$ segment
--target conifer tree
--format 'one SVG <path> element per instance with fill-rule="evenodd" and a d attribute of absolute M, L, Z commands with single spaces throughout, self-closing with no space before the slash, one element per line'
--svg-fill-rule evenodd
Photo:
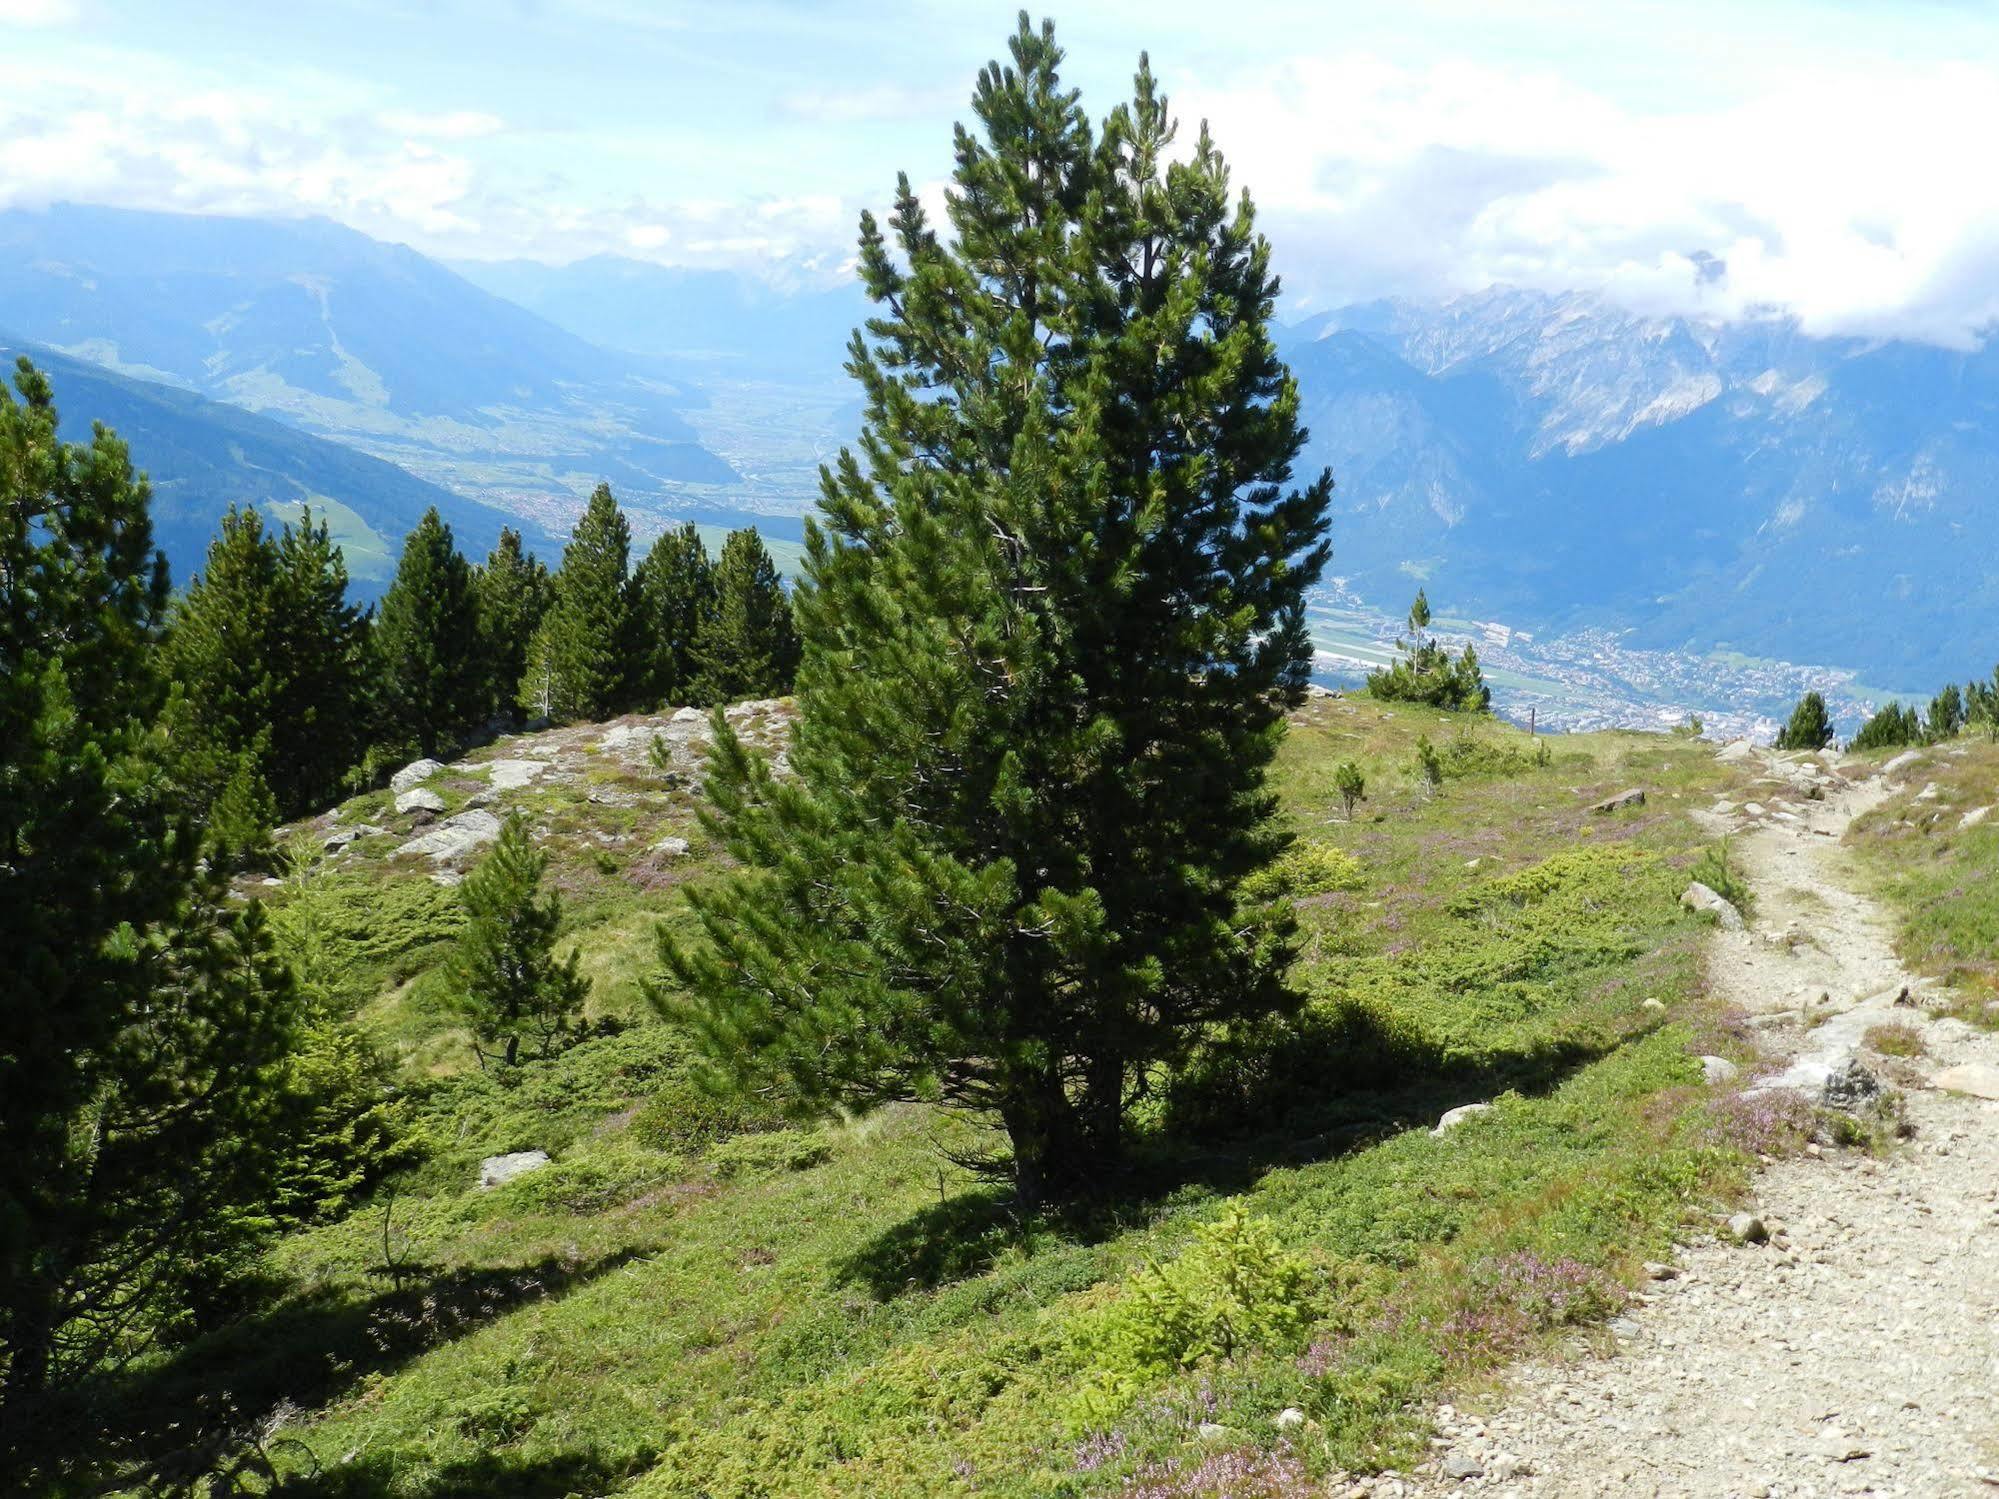
<path fill-rule="evenodd" d="M 255 511 L 229 510 L 205 564 L 175 611 L 167 651 L 168 674 L 178 689 L 167 716 L 176 779 L 196 809 L 212 807 L 253 750 L 256 773 L 282 816 L 295 816 L 332 798 L 363 743 L 367 705 L 362 672 L 366 622 L 346 601 L 346 568 L 323 523 L 313 526 L 309 515 L 272 538 Z"/>
<path fill-rule="evenodd" d="M 983 69 L 972 101 L 979 129 L 959 131 L 947 234 L 936 233 L 906 177 L 886 228 L 862 216 L 860 269 L 879 314 L 849 347 L 866 405 L 863 440 L 827 473 L 795 600 L 803 647 L 791 776 L 781 781 L 718 722 L 708 826 L 743 869 L 691 894 L 706 940 L 661 950 L 686 999 L 656 986 L 656 1000 L 683 1008 L 713 1065 L 746 1087 L 775 1077 L 803 1111 L 928 1097 L 995 1116 L 1012 1141 L 1011 1174 L 1022 1199 L 1085 1189 L 1117 1165 L 1132 1091 L 1151 1069 L 1179 1061 L 1211 1024 L 1287 1011 L 1294 930 L 1287 906 L 1248 898 L 1243 883 L 1287 846 L 1264 777 L 1310 666 L 1302 597 L 1322 569 L 1330 478 L 1290 488 L 1302 433 L 1296 385 L 1272 348 L 1269 251 L 1207 134 L 1176 154 L 1172 118 L 1142 59 L 1133 96 L 1096 131 L 1058 75 L 1060 48 L 1023 18 L 1006 64 Z"/>
<path fill-rule="evenodd" d="M 484 714 L 482 645 L 470 566 L 455 547 L 451 531 L 433 506 L 405 539 L 395 579 L 381 600 L 370 636 L 379 742 L 433 756 L 455 746 Z"/>
<path fill-rule="evenodd" d="M 799 647 L 791 603 L 768 552 L 754 527 L 730 532 L 714 570 L 712 604 L 704 620 L 698 643 L 699 671 L 706 701 L 720 704 L 789 693 L 796 674 Z"/>
<path fill-rule="evenodd" d="M 634 616 L 633 701 L 643 710 L 699 702 L 697 646 L 706 639 L 715 595 L 715 572 L 695 525 L 686 523 L 660 535 L 634 573 Z"/>
<path fill-rule="evenodd" d="M 579 974 L 580 951 L 573 948 L 565 959 L 555 957 L 554 942 L 561 918 L 560 896 L 552 890 L 541 897 L 540 884 L 549 856 L 534 847 L 524 820 L 516 813 L 507 817 L 494 848 L 466 878 L 459 891 L 468 918 L 459 943 L 458 966 L 463 988 L 461 1003 L 482 1065 L 496 1050 L 509 1067 L 520 1062 L 523 1043 L 536 1044 L 542 1057 L 550 1055 L 580 1017 L 590 983 Z"/>
<path fill-rule="evenodd" d="M 528 645 L 547 610 L 552 596 L 552 581 L 545 565 L 524 549 L 520 532 L 504 527 L 493 551 L 475 574 L 474 588 L 481 639 L 484 713 L 492 714 L 513 708 L 526 671 Z"/>
<path fill-rule="evenodd" d="M 1356 805 L 1365 798 L 1365 778 L 1358 763 L 1350 759 L 1341 762 L 1335 767 L 1334 776 L 1335 789 L 1342 803 L 1346 819 L 1351 822 Z"/>
<path fill-rule="evenodd" d="M 1424 645 L 1423 632 L 1431 623 L 1432 615 L 1425 591 L 1420 587 L 1409 611 L 1408 618 L 1414 640 L 1414 646 L 1419 653 Z"/>
<path fill-rule="evenodd" d="M 1950 682 L 1932 700 L 1925 722 L 1926 737 L 1935 742 L 1941 742 L 1955 737 L 1965 725 L 1966 718 L 1964 698 L 1958 686 Z"/>
<path fill-rule="evenodd" d="M 167 693 L 158 650 L 169 602 L 165 560 L 152 546 L 146 482 L 134 476 L 124 445 L 100 425 L 88 447 L 61 443 L 49 383 L 22 360 L 16 401 L 0 390 L 0 949 L 8 972 L 0 1017 L 0 1443 L 0 1487 L 12 1492 L 68 1492 L 57 1476 L 86 1462 L 93 1428 L 62 1403 L 81 1381 L 142 1353 L 159 1327 L 186 1320 L 255 1240 L 274 1162 L 274 1077 L 289 1043 L 292 1005 L 284 974 L 273 963 L 260 907 L 225 910 L 218 883 L 198 871 L 196 833 L 162 774 L 159 722 Z"/>
<path fill-rule="evenodd" d="M 1777 749 L 1818 751 L 1830 744 L 1834 736 L 1834 729 L 1824 697 L 1814 689 L 1803 694 L 1784 729 L 1779 732 L 1775 743 Z"/>
<path fill-rule="evenodd" d="M 599 719 L 621 710 L 625 703 L 631 638 L 631 601 L 628 575 L 630 527 L 607 485 L 600 483 L 575 527 L 553 586 L 553 599 L 531 642 L 519 700 L 527 711 L 558 720 Z"/>

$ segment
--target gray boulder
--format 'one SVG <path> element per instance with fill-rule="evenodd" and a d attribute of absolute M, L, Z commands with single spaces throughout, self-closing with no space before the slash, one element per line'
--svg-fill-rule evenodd
<path fill-rule="evenodd" d="M 490 785 L 497 790 L 517 789 L 528 785 L 550 768 L 547 761 L 523 759 L 499 759 L 487 763 L 484 768 L 488 771 Z"/>
<path fill-rule="evenodd" d="M 482 1161 L 479 1188 L 485 1191 L 522 1175 L 550 1164 L 550 1156 L 544 1151 L 538 1149 L 509 1153 L 486 1158 Z"/>
<path fill-rule="evenodd" d="M 470 809 L 445 819 L 435 827 L 401 845 L 397 851 L 398 855 L 423 855 L 440 865 L 449 866 L 463 861 L 480 848 L 496 839 L 501 829 L 500 819 L 485 809 Z"/>
<path fill-rule="evenodd" d="M 445 769 L 442 763 L 430 758 L 424 758 L 410 763 L 393 774 L 390 781 L 390 790 L 400 793 L 417 786 Z"/>
<path fill-rule="evenodd" d="M 1443 1114 L 1431 1132 L 1434 1137 L 1441 1137 L 1467 1120 L 1492 1110 L 1494 1105 L 1488 1102 L 1481 1102 L 1456 1107 Z"/>
<path fill-rule="evenodd" d="M 1593 805 L 1590 809 L 1595 814 L 1607 814 L 1621 810 L 1643 806 L 1646 801 L 1646 793 L 1641 789 L 1633 788 L 1619 793 Z"/>
<path fill-rule="evenodd" d="M 661 839 L 653 845 L 651 851 L 663 857 L 676 858 L 684 856 L 689 852 L 690 844 L 685 837 L 670 836 Z"/>
<path fill-rule="evenodd" d="M 1849 1057 L 1844 1064 L 1831 1070 L 1824 1083 L 1822 1098 L 1826 1106 L 1851 1112 L 1875 1100 L 1881 1092 L 1880 1080 L 1856 1058 Z"/>
<path fill-rule="evenodd" d="M 437 793 L 422 787 L 416 787 L 396 795 L 393 808 L 399 815 L 417 812 L 442 813 L 446 808 L 446 801 Z"/>
<path fill-rule="evenodd" d="M 1744 923 L 1739 911 L 1728 901 L 1702 882 L 1694 881 L 1683 892 L 1680 902 L 1687 909 L 1713 914 L 1724 929 L 1738 931 L 1743 929 Z"/>
<path fill-rule="evenodd" d="M 1713 1055 L 1704 1055 L 1699 1058 L 1702 1066 L 1704 1082 L 1711 1086 L 1723 1085 L 1733 1081 L 1739 1076 L 1739 1069 L 1736 1064 L 1724 1058 Z"/>

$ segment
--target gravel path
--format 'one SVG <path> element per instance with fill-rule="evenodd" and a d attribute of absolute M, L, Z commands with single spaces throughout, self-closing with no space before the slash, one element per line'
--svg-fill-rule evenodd
<path fill-rule="evenodd" d="M 1839 840 L 1853 818 L 1889 794 L 1881 776 L 1853 783 L 1814 762 L 1758 753 L 1772 791 L 1765 802 L 1717 805 L 1702 815 L 1732 840 L 1758 901 L 1747 931 L 1717 933 L 1710 954 L 1710 986 L 1752 1014 L 1779 1081 L 1816 1090 L 1874 1023 L 1904 1019 L 1921 1029 L 1927 1054 L 1913 1062 L 1864 1061 L 1905 1093 L 1916 1136 L 1885 1162 L 1835 1148 L 1771 1166 L 1758 1179 L 1756 1208 L 1772 1236 L 1763 1246 L 1699 1243 L 1625 1315 L 1548 1362 L 1517 1369 L 1489 1413 L 1440 1408 L 1433 1456 L 1412 1475 L 1380 1475 L 1352 1491 L 1372 1495 L 1702 1496 L 1999 1495 L 1999 1105 L 1929 1085 L 1944 1067 L 1999 1063 L 1999 1043 L 1958 1020 L 1925 1013 L 1935 993 L 1900 970 L 1888 916 L 1851 886 Z"/>

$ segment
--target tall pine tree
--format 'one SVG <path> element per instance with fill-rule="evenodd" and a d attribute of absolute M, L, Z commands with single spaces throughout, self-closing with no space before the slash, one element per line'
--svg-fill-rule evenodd
<path fill-rule="evenodd" d="M 0 1487 L 12 1492 L 67 1492 L 58 1475 L 83 1465 L 100 1425 L 67 1401 L 84 1381 L 144 1352 L 153 1334 L 209 1301 L 217 1276 L 250 1248 L 276 1165 L 278 1076 L 291 1035 L 291 991 L 271 956 L 260 907 L 225 910 L 219 884 L 198 870 L 196 833 L 162 773 L 158 720 L 167 696 L 158 649 L 169 598 L 164 560 L 152 547 L 146 483 L 134 477 L 124 446 L 102 426 L 85 448 L 60 443 L 49 383 L 21 361 L 18 403 L 0 391 L 0 948 L 7 969 L 0 1015 L 0 1455 Z"/>
<path fill-rule="evenodd" d="M 367 740 L 370 716 L 366 655 L 368 620 L 347 598 L 348 578 L 343 554 L 333 542 L 323 516 L 316 525 L 307 509 L 296 524 L 284 525 L 278 539 L 278 612 L 269 651 L 278 688 L 272 731 L 273 767 L 267 778 L 283 814 L 290 817 L 323 806 L 338 795 L 346 772 L 358 761 Z"/>
<path fill-rule="evenodd" d="M 789 693 L 796 675 L 799 645 L 791 604 L 773 562 L 754 527 L 730 532 L 714 571 L 712 604 L 701 627 L 696 652 L 703 696 L 709 703 L 724 703 Z"/>
<path fill-rule="evenodd" d="M 474 586 L 481 640 L 484 712 L 491 714 L 512 710 L 525 673 L 528 646 L 551 602 L 552 581 L 545 565 L 524 549 L 520 532 L 504 527 L 494 549 L 475 575 Z"/>
<path fill-rule="evenodd" d="M 1155 1066 L 1176 1062 L 1212 1024 L 1288 1010 L 1295 926 L 1287 906 L 1250 898 L 1244 882 L 1286 847 L 1265 775 L 1310 666 L 1302 596 L 1323 568 L 1331 477 L 1290 488 L 1302 440 L 1296 385 L 1273 349 L 1270 253 L 1205 130 L 1180 158 L 1166 104 L 1142 61 L 1134 95 L 1095 131 L 1058 75 L 1059 48 L 1023 18 L 1006 64 L 982 70 L 972 104 L 979 130 L 958 130 L 948 236 L 937 234 L 905 177 L 887 231 L 862 218 L 861 273 L 880 314 L 850 346 L 867 413 L 861 445 L 827 474 L 795 602 L 804 645 L 791 778 L 780 781 L 721 724 L 711 765 L 712 829 L 743 868 L 691 894 L 706 940 L 661 946 L 684 1009 L 714 1066 L 748 1087 L 777 1074 L 803 1108 L 866 1108 L 892 1099 L 929 1098 L 995 1115 L 1012 1140 L 1011 1173 L 1023 1199 L 1087 1187 L 1119 1159 L 1132 1092 Z"/>
<path fill-rule="evenodd" d="M 396 576 L 380 603 L 370 636 L 379 742 L 432 757 L 456 745 L 485 714 L 482 645 L 471 568 L 456 549 L 451 532 L 433 506 L 406 537 Z"/>
<path fill-rule="evenodd" d="M 715 593 L 714 570 L 695 525 L 689 522 L 661 534 L 633 574 L 634 643 L 632 697 L 640 710 L 697 702 L 698 648 L 711 612 Z"/>
<path fill-rule="evenodd" d="M 518 702 L 529 712 L 558 720 L 601 719 L 621 710 L 626 702 L 631 635 L 631 600 L 628 575 L 630 527 L 607 485 L 600 483 L 575 527 L 554 581 L 553 600 L 529 645 Z"/>

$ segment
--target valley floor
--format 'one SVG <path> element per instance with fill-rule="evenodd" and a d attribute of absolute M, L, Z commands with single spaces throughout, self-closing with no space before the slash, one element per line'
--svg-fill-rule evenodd
<path fill-rule="evenodd" d="M 1790 802 L 1796 763 L 1772 756 L 1776 807 L 1721 805 L 1706 814 L 1729 832 L 1758 906 L 1745 931 L 1716 933 L 1709 955 L 1709 988 L 1741 1009 L 1765 1046 L 1764 1086 L 1820 1091 L 1829 1075 L 1855 1056 L 1903 1094 L 1909 1140 L 1877 1158 L 1848 1150 L 1819 1150 L 1771 1165 L 1755 1183 L 1756 1209 L 1770 1240 L 1740 1244 L 1726 1234 L 1681 1251 L 1643 1299 L 1599 1337 L 1511 1375 L 1502 1395 L 1439 1410 L 1434 1455 L 1410 1478 L 1386 1474 L 1352 1486 L 1365 1494 L 1766 1496 L 1785 1499 L 1860 1493 L 1935 1496 L 1990 1492 L 1999 1475 L 1999 1101 L 1999 1039 L 1942 1010 L 1955 996 L 1902 966 L 1894 913 L 1870 892 L 1847 835 L 1855 821 L 1897 795 L 1894 777 L 1864 765 L 1822 786 L 1821 801 Z M 1910 757 L 1902 774 L 1918 778 L 1925 757 Z"/>

